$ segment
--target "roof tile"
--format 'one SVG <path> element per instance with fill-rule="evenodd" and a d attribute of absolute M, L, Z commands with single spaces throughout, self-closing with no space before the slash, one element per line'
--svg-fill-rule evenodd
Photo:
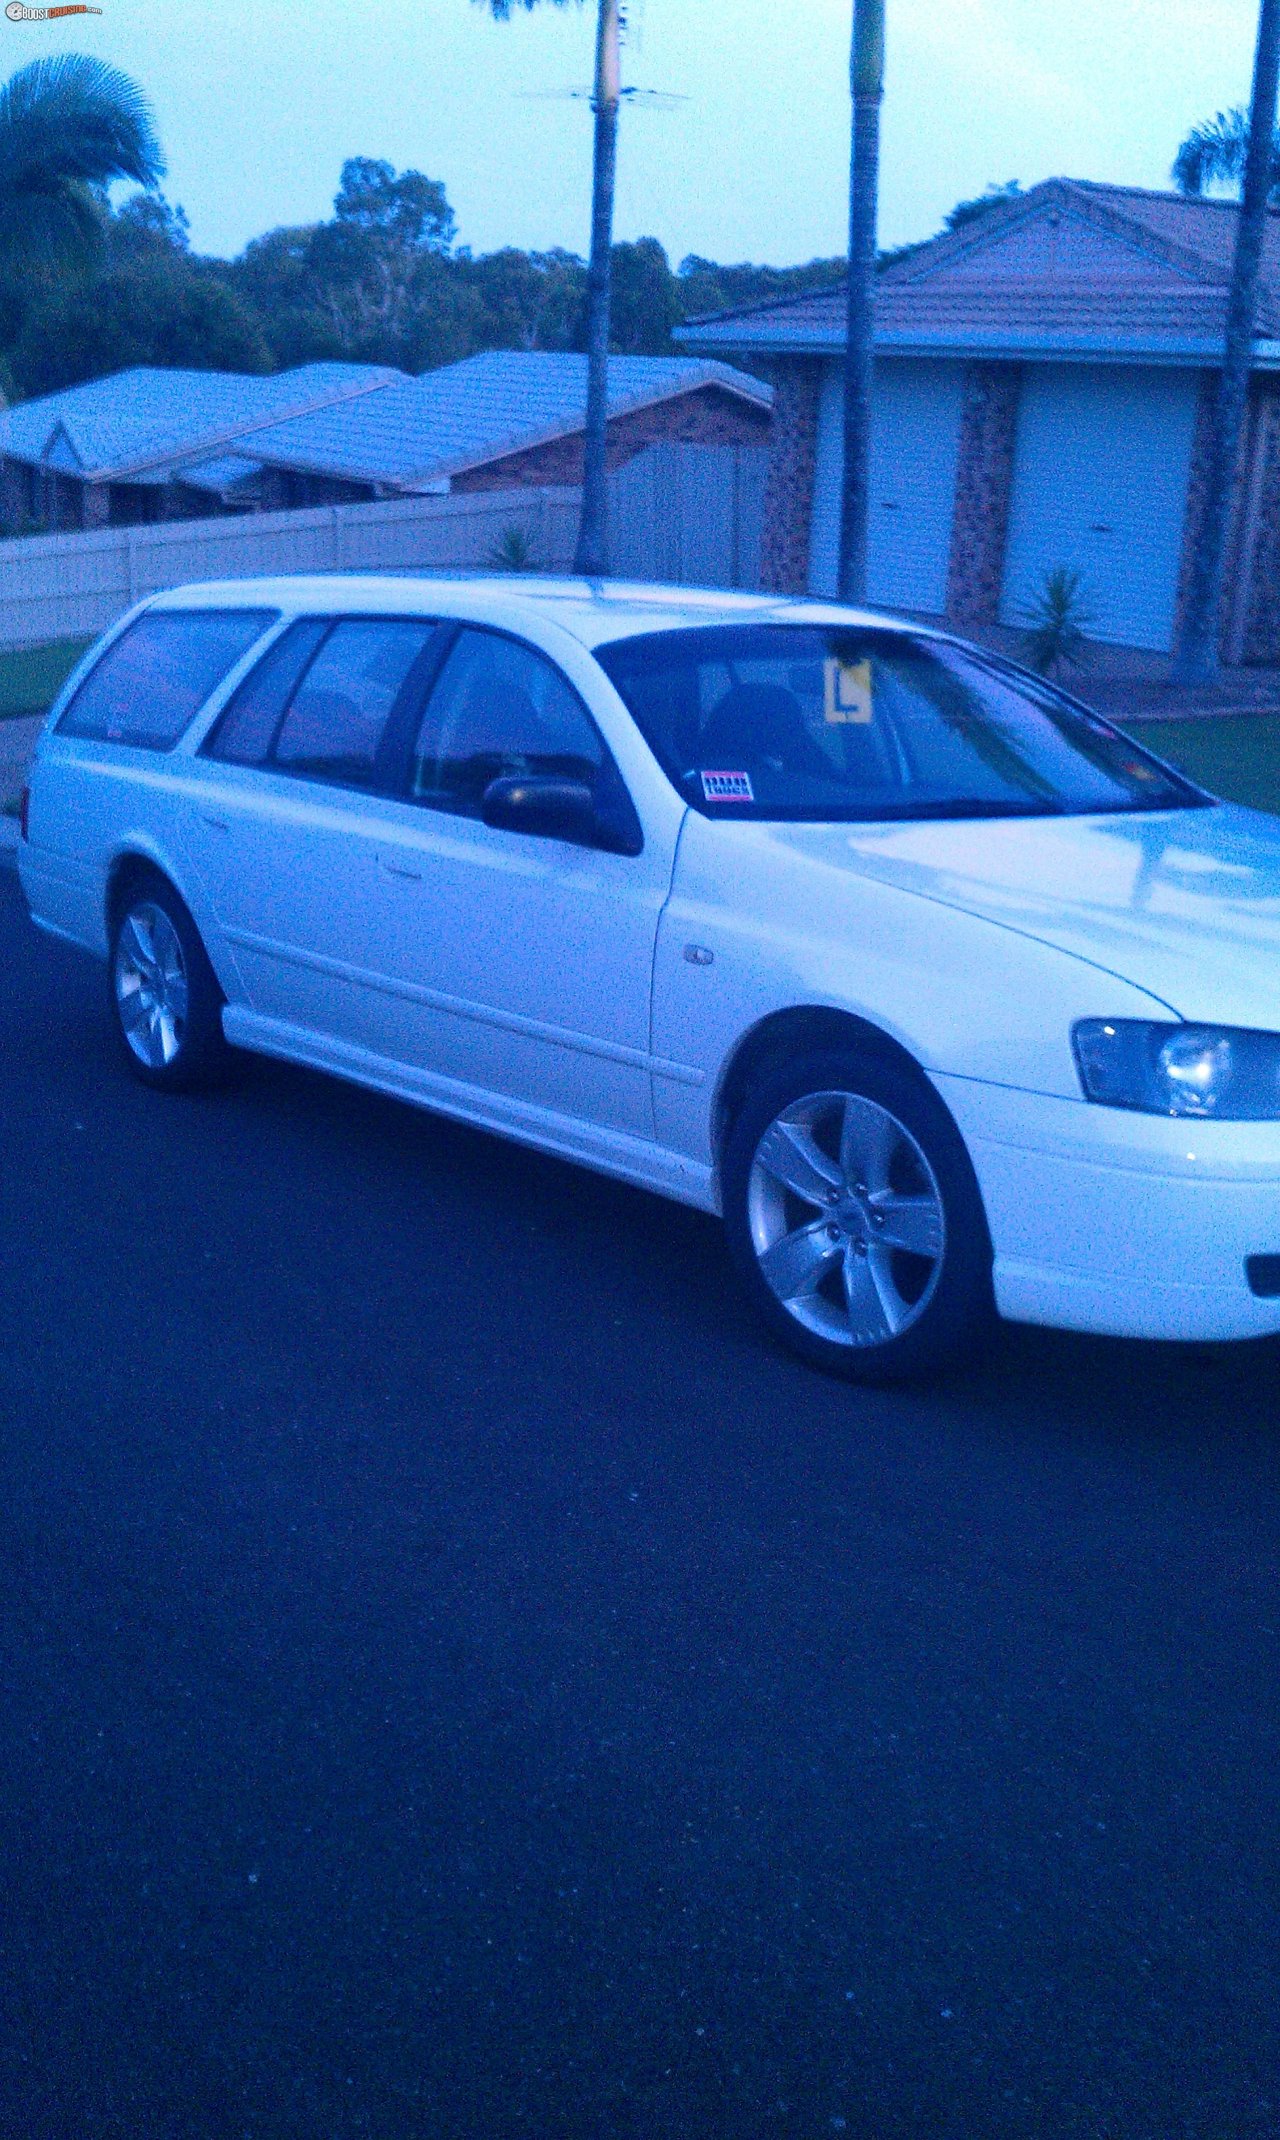
<path fill-rule="evenodd" d="M 411 489 L 502 455 L 580 430 L 585 422 L 587 359 L 568 353 L 497 351 L 481 354 L 394 385 L 377 394 L 273 427 L 253 437 L 253 455 L 269 464 Z M 722 363 L 687 357 L 613 357 L 608 368 L 610 416 L 712 382 L 767 405 L 773 391 L 762 381 Z"/>
<path fill-rule="evenodd" d="M 203 371 L 136 368 L 13 407 L 4 414 L 0 449 L 17 459 L 39 461 L 60 429 L 72 446 L 85 476 L 98 482 L 163 470 L 174 461 L 213 450 L 278 419 L 381 388 L 407 376 L 390 367 L 318 362 L 273 375 L 244 375 Z"/>
<path fill-rule="evenodd" d="M 883 273 L 876 290 L 876 340 L 887 348 L 1095 349 L 1129 357 L 1147 352 L 1207 362 L 1221 346 L 1238 213 L 1237 204 L 1056 178 L 931 242 Z M 846 298 L 843 288 L 827 288 L 690 323 L 676 334 L 683 346 L 708 352 L 838 351 L 844 343 Z M 1012 233 L 1056 216 L 1093 228 L 1095 252 L 1100 253 L 1106 232 L 1114 252 L 1105 273 L 1072 274 L 1065 247 L 1063 272 L 1019 271 L 1008 247 Z M 1272 211 L 1265 234 L 1258 317 L 1261 335 L 1280 335 L 1280 211 Z M 984 255 L 1001 252 L 985 274 Z"/>

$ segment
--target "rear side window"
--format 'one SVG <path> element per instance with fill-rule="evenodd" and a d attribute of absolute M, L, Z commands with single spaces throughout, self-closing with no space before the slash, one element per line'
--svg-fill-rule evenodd
<path fill-rule="evenodd" d="M 58 723 L 60 734 L 157 750 L 172 749 L 209 696 L 276 618 L 276 611 L 239 609 L 158 611 L 143 615 L 110 646 L 80 686 Z"/>
<path fill-rule="evenodd" d="M 354 786 L 374 786 L 378 753 L 393 710 L 435 633 L 435 624 L 424 619 L 347 619 L 335 625 L 298 684 L 277 735 L 270 763 L 278 771 Z"/>
<path fill-rule="evenodd" d="M 328 620 L 321 618 L 296 622 L 270 647 L 235 692 L 202 748 L 205 754 L 239 765 L 258 766 L 266 762 L 286 707 L 306 667 L 328 629 Z"/>

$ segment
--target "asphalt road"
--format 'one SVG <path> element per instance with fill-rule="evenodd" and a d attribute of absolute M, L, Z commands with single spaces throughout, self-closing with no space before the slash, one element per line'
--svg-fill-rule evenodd
<path fill-rule="evenodd" d="M 1273 2140 L 1280 2127 L 1279 1354 L 1269 1346 L 1197 1353 L 1012 1331 L 984 1370 L 934 1393 L 861 1395 L 829 1384 L 771 1349 L 741 1309 L 714 1225 L 695 1214 L 304 1072 L 258 1063 L 217 1096 L 162 1099 L 135 1085 L 113 1055 L 98 968 L 34 935 L 7 872 L 0 890 L 0 2132 L 17 2140 L 352 2140 L 830 2140 Z"/>

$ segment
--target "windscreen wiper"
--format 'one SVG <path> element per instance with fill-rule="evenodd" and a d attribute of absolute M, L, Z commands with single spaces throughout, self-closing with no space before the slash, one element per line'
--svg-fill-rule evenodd
<path fill-rule="evenodd" d="M 978 819 L 1020 817 L 1061 816 L 1066 814 L 1066 806 L 1060 803 L 1028 798 L 1020 801 L 1003 801 L 961 798 L 877 806 L 872 814 L 878 819 L 912 820 L 933 819 Z"/>

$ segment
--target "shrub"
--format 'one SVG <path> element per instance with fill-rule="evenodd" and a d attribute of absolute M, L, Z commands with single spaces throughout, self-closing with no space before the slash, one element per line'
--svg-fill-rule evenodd
<path fill-rule="evenodd" d="M 511 524 L 504 529 L 501 536 L 489 552 L 488 563 L 496 570 L 520 573 L 536 569 L 533 561 L 532 544 L 526 531 L 517 524 Z"/>
<path fill-rule="evenodd" d="M 1061 564 L 1048 570 L 1038 590 L 1019 612 L 1026 629 L 1023 652 L 1027 665 L 1043 676 L 1052 677 L 1060 667 L 1079 667 L 1088 659 L 1087 629 L 1095 620 L 1082 594 L 1079 573 Z"/>

